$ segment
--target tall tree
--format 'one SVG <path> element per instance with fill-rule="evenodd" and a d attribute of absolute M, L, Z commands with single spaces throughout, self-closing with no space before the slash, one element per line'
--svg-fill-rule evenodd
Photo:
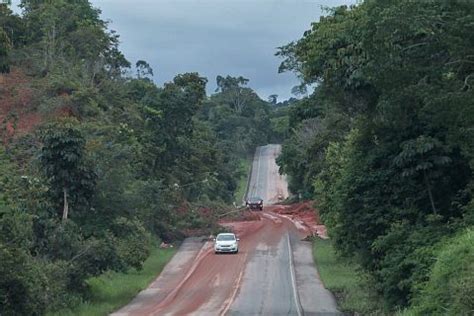
<path fill-rule="evenodd" d="M 43 144 L 41 152 L 40 160 L 43 166 L 45 173 L 49 180 L 52 188 L 53 196 L 57 201 L 62 201 L 62 217 L 63 221 L 67 220 L 69 216 L 70 207 L 79 207 L 83 208 L 89 204 L 89 201 L 93 194 L 96 180 L 95 172 L 87 164 L 85 150 L 85 140 L 79 128 L 77 120 L 71 119 L 64 119 L 64 120 L 49 124 L 42 131 L 40 137 Z"/>
<path fill-rule="evenodd" d="M 186 151 L 185 140 L 191 138 L 193 130 L 193 117 L 197 112 L 205 96 L 205 87 L 207 79 L 199 76 L 197 73 L 186 73 L 175 77 L 173 82 L 167 83 L 156 99 L 151 99 L 145 104 L 144 111 L 148 126 L 147 131 L 149 147 L 147 149 L 151 155 L 152 164 L 151 169 L 155 172 L 167 178 L 170 174 L 170 170 L 175 167 L 179 159 L 185 159 L 186 155 Z"/>
<path fill-rule="evenodd" d="M 8 73 L 10 70 L 9 56 L 9 52 L 11 48 L 10 40 L 7 34 L 4 29 L 0 26 L 0 74 L 3 73 Z"/>
<path fill-rule="evenodd" d="M 153 77 L 153 70 L 149 64 L 145 61 L 144 60 L 140 60 L 136 62 L 137 76 L 140 79 L 146 78 L 149 76 Z"/>
<path fill-rule="evenodd" d="M 243 112 L 244 108 L 251 102 L 255 94 L 252 90 L 245 86 L 248 84 L 249 80 L 241 76 L 237 77 L 233 77 L 229 76 L 225 77 L 225 78 L 219 75 L 216 79 L 217 83 L 217 88 L 216 92 L 222 92 L 229 105 L 235 112 L 239 114 Z"/>

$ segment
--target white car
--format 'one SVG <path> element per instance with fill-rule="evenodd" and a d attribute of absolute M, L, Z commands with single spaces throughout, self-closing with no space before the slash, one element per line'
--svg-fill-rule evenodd
<path fill-rule="evenodd" d="M 215 243 L 214 246 L 214 250 L 216 254 L 219 253 L 227 252 L 232 253 L 238 253 L 239 249 L 239 240 L 234 233 L 223 233 L 216 235 L 218 236 L 214 239 Z"/>

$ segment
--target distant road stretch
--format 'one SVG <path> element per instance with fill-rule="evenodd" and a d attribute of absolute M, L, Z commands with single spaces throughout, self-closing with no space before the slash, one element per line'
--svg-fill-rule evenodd
<path fill-rule="evenodd" d="M 145 290 L 140 293 L 132 302 L 112 315 L 315 315 L 339 315 L 334 298 L 323 286 L 314 267 L 311 250 L 311 243 L 300 241 L 304 236 L 289 219 L 271 212 L 271 205 L 262 212 L 255 212 L 261 217 L 259 221 L 225 223 L 226 227 L 236 232 L 241 239 L 239 255 L 214 255 L 211 242 L 203 242 L 198 239 L 189 239 L 185 241 L 179 251 L 157 279 Z M 277 202 L 279 193 L 284 197 L 289 196 L 285 176 L 280 176 L 275 160 L 281 149 L 280 144 L 257 147 L 249 187 L 249 196 L 261 196 L 264 200 L 264 206 Z"/>

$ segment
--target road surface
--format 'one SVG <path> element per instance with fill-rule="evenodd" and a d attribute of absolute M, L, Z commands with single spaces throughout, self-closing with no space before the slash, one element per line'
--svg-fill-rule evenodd
<path fill-rule="evenodd" d="M 188 239 L 156 280 L 130 303 L 112 315 L 307 315 L 339 315 L 333 296 L 323 287 L 313 263 L 310 242 L 300 241 L 305 235 L 288 218 L 280 216 L 270 211 L 271 207 L 266 207 L 263 212 L 258 212 L 260 221 L 226 223 L 227 227 L 237 233 L 241 240 L 239 254 L 235 255 L 228 254 L 214 255 L 211 242 L 197 239 Z M 265 205 L 276 202 L 279 194 L 287 197 L 288 191 L 285 177 L 279 175 L 275 159 L 282 148 L 278 145 L 269 145 L 257 148 L 253 164 L 252 173 L 249 185 L 249 195 L 262 196 Z"/>

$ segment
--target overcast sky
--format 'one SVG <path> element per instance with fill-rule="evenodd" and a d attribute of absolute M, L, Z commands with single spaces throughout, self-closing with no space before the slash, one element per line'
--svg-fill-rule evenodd
<path fill-rule="evenodd" d="M 249 84 L 264 100 L 271 94 L 278 94 L 280 100 L 291 98 L 291 88 L 299 83 L 292 73 L 278 74 L 280 59 L 274 56 L 278 47 L 302 37 L 304 31 L 310 28 L 311 22 L 317 21 L 322 13 L 321 6 L 332 6 L 355 3 L 355 0 L 165 0 L 91 0 L 94 5 L 102 10 L 102 18 L 110 21 L 109 28 L 115 30 L 120 34 L 122 51 L 132 64 L 141 59 L 146 60 L 154 70 L 154 80 L 159 84 L 171 80 L 177 73 L 198 72 L 209 79 L 208 92 L 215 90 L 215 79 L 217 75 L 243 76 L 251 80 Z M 17 4 L 20 0 L 14 0 L 13 5 Z"/>

